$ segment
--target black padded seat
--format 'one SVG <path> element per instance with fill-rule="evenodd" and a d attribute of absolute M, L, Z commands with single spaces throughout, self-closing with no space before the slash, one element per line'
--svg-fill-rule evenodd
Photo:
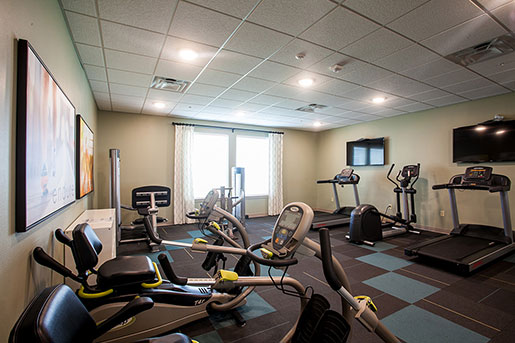
<path fill-rule="evenodd" d="M 109 260 L 102 264 L 98 270 L 97 281 L 98 286 L 103 289 L 115 288 L 125 286 L 143 283 L 150 283 L 154 282 L 156 276 L 154 267 L 151 260 L 146 256 L 120 256 L 113 259 Z"/>

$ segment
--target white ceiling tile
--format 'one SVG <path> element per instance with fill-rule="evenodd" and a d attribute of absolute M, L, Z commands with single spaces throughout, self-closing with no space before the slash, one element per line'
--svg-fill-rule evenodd
<path fill-rule="evenodd" d="M 510 91 L 503 87 L 495 84 L 489 86 L 481 88 L 473 89 L 469 91 L 460 93 L 460 95 L 467 98 L 468 99 L 478 99 L 491 96 L 509 93 Z"/>
<path fill-rule="evenodd" d="M 394 20 L 424 3 L 428 0 L 369 0 L 365 1 L 359 0 L 348 0 L 343 2 L 343 5 L 348 7 L 382 24 L 386 24 Z"/>
<path fill-rule="evenodd" d="M 149 87 L 152 79 L 152 75 L 143 74 L 117 70 L 107 69 L 110 83 L 111 82 L 136 86 L 145 87 Z"/>
<path fill-rule="evenodd" d="M 215 106 L 227 108 L 234 108 L 242 104 L 242 101 L 231 100 L 229 99 L 224 99 L 218 98 L 211 103 L 212 106 Z"/>
<path fill-rule="evenodd" d="M 96 8 L 95 4 L 95 0 L 61 0 L 61 1 L 63 8 L 69 10 L 92 16 L 97 16 Z"/>
<path fill-rule="evenodd" d="M 405 105 L 397 107 L 397 108 L 407 112 L 415 112 L 430 109 L 434 108 L 434 107 L 430 105 L 417 102 L 407 105 Z"/>
<path fill-rule="evenodd" d="M 248 18 L 249 21 L 286 33 L 296 36 L 337 6 L 337 5 L 327 0 L 284 0 L 280 1 L 272 0 L 263 0 Z"/>
<path fill-rule="evenodd" d="M 399 98 L 387 99 L 387 101 L 385 103 L 386 106 L 391 108 L 395 108 L 399 109 L 402 106 L 410 105 L 415 103 L 416 102 L 408 99 L 397 97 Z"/>
<path fill-rule="evenodd" d="M 226 0 L 222 1 L 204 0 L 189 0 L 191 2 L 225 13 L 241 18 L 245 17 L 260 0 Z"/>
<path fill-rule="evenodd" d="M 421 6 L 408 13 L 387 25 L 389 27 L 406 36 L 418 41 L 425 39 L 484 13 L 469 0 L 433 0 L 425 3 Z"/>
<path fill-rule="evenodd" d="M 497 18 L 513 32 L 515 32 L 515 1 L 511 1 L 511 2 L 501 7 L 495 8 L 497 9 L 492 10 L 492 14 Z"/>
<path fill-rule="evenodd" d="M 383 119 L 380 117 L 375 115 L 362 113 L 356 112 L 348 112 L 345 114 L 345 118 L 362 121 L 370 121 L 374 120 Z"/>
<path fill-rule="evenodd" d="M 271 81 L 281 82 L 290 77 L 301 71 L 302 70 L 274 62 L 266 61 L 258 67 L 248 74 L 251 76 Z"/>
<path fill-rule="evenodd" d="M 221 107 L 215 106 L 209 105 L 211 106 L 204 107 L 201 112 L 201 114 L 230 114 L 234 112 L 235 110 L 231 108 L 225 107 Z"/>
<path fill-rule="evenodd" d="M 96 80 L 91 80 L 89 81 L 91 88 L 91 90 L 94 92 L 100 92 L 107 93 L 109 92 L 107 82 L 95 81 Z"/>
<path fill-rule="evenodd" d="M 422 65 L 417 66 L 413 68 L 402 71 L 401 74 L 421 81 L 454 71 L 464 68 L 444 58 L 440 58 L 438 59 Z"/>
<path fill-rule="evenodd" d="M 107 67 L 117 69 L 148 74 L 153 74 L 157 63 L 157 58 L 150 57 L 132 54 L 128 53 L 105 49 L 104 52 L 105 54 Z"/>
<path fill-rule="evenodd" d="M 111 101 L 110 94 L 106 93 L 98 92 L 94 91 L 93 94 L 95 98 L 95 100 L 100 101 L 105 101 L 109 102 Z"/>
<path fill-rule="evenodd" d="M 341 80 L 333 79 L 329 79 L 328 81 L 314 87 L 313 88 L 319 91 L 334 95 L 341 95 L 346 92 L 353 90 L 359 87 L 358 85 Z"/>
<path fill-rule="evenodd" d="M 226 88 L 222 87 L 204 84 L 196 82 L 190 86 L 187 91 L 187 94 L 202 95 L 207 96 L 216 97 L 222 93 Z"/>
<path fill-rule="evenodd" d="M 218 50 L 217 48 L 203 44 L 193 42 L 179 38 L 168 36 L 166 39 L 165 45 L 161 54 L 161 58 L 174 61 L 203 67 L 211 60 Z M 180 51 L 184 49 L 187 50 L 192 50 L 198 54 L 197 58 L 190 60 L 186 60 L 180 56 Z"/>
<path fill-rule="evenodd" d="M 370 102 L 365 103 L 361 101 L 349 99 L 347 97 L 339 106 L 338 104 L 338 108 L 344 109 L 350 111 L 358 111 L 363 108 L 370 106 Z"/>
<path fill-rule="evenodd" d="M 174 111 L 178 110 L 195 111 L 199 111 L 203 109 L 204 107 L 203 105 L 199 105 L 189 104 L 178 103 L 174 108 Z"/>
<path fill-rule="evenodd" d="M 304 106 L 309 105 L 309 103 L 304 101 L 300 101 L 291 99 L 286 99 L 276 104 L 275 107 L 287 108 L 288 109 L 292 110 L 296 110 L 296 109 Z"/>
<path fill-rule="evenodd" d="M 231 88 L 221 95 L 220 97 L 224 99 L 235 100 L 242 102 L 246 101 L 255 96 L 259 94 L 257 93 L 249 92 L 241 90 L 239 90 Z"/>
<path fill-rule="evenodd" d="M 281 33 L 256 25 L 251 23 L 245 22 L 237 31 L 225 47 L 227 49 L 259 57 L 265 58 L 267 57 L 279 49 L 291 40 L 291 37 Z"/>
<path fill-rule="evenodd" d="M 240 20 L 205 8 L 181 1 L 178 6 L 168 34 L 175 36 L 194 41 L 219 47 L 224 43 L 240 22 Z"/>
<path fill-rule="evenodd" d="M 100 32 L 97 19 L 87 16 L 67 11 L 65 12 L 73 38 L 75 42 L 88 44 L 90 45 L 101 46 Z"/>
<path fill-rule="evenodd" d="M 172 102 L 167 102 L 161 101 L 158 103 L 163 104 L 158 107 L 155 106 L 156 101 L 150 100 L 152 99 L 147 99 L 144 104 L 142 111 L 143 114 L 159 115 L 168 114 L 172 111 L 176 104 Z"/>
<path fill-rule="evenodd" d="M 141 111 L 145 99 L 141 97 L 128 96 L 122 95 L 111 94 L 111 100 L 113 111 L 128 112 L 134 113 L 138 113 Z"/>
<path fill-rule="evenodd" d="M 469 66 L 469 68 L 481 74 L 486 76 L 502 72 L 510 69 L 515 68 L 515 52 L 513 52 L 508 54 L 481 62 L 474 64 Z"/>
<path fill-rule="evenodd" d="M 376 61 L 375 64 L 390 70 L 397 72 L 401 72 L 405 70 L 413 68 L 430 62 L 435 60 L 439 60 L 440 56 L 432 52 L 426 48 L 415 44 L 407 48 L 398 51 L 386 57 Z"/>
<path fill-rule="evenodd" d="M 317 111 L 323 114 L 340 117 L 342 117 L 350 111 L 335 107 L 328 107 L 323 109 L 317 110 Z"/>
<path fill-rule="evenodd" d="M 177 110 L 173 109 L 170 115 L 171 117 L 182 118 L 193 118 L 197 113 L 197 112 L 182 110 Z"/>
<path fill-rule="evenodd" d="M 477 78 L 477 74 L 474 73 L 464 68 L 444 74 L 424 80 L 428 84 L 441 88 L 449 85 L 458 83 Z"/>
<path fill-rule="evenodd" d="M 181 98 L 181 102 L 184 103 L 199 105 L 206 105 L 215 99 L 212 97 L 201 96 L 195 95 L 186 94 Z"/>
<path fill-rule="evenodd" d="M 312 65 L 307 68 L 308 70 L 322 74 L 328 75 L 334 77 L 338 77 L 344 74 L 349 73 L 353 71 L 358 67 L 367 63 L 365 63 L 346 55 L 337 52 L 330 55 L 316 63 Z M 343 66 L 343 68 L 340 72 L 336 73 L 330 70 L 329 68 L 336 64 Z"/>
<path fill-rule="evenodd" d="M 502 84 L 511 82 L 515 81 L 515 68 L 503 71 L 499 73 L 489 75 L 488 78 L 498 83 Z"/>
<path fill-rule="evenodd" d="M 501 85 L 512 90 L 513 91 L 515 91 L 515 79 L 510 79 L 509 81 L 501 82 Z"/>
<path fill-rule="evenodd" d="M 366 102 L 370 104 L 373 98 L 380 97 L 384 97 L 388 98 L 390 95 L 378 90 L 362 87 L 360 87 L 353 90 L 343 93 L 342 96 L 354 100 L 362 101 Z M 352 108 L 348 109 L 352 110 Z"/>
<path fill-rule="evenodd" d="M 99 110 L 106 111 L 112 111 L 111 102 L 109 101 L 99 100 L 95 98 L 95 101 Z"/>
<path fill-rule="evenodd" d="M 330 81 L 328 80 L 332 80 L 329 77 L 319 74 L 307 71 L 303 71 L 286 80 L 283 81 L 284 84 L 286 84 L 297 87 L 302 87 L 299 85 L 299 81 L 305 79 L 312 79 L 313 81 L 313 85 L 306 89 L 312 89 L 316 88 L 324 83 Z"/>
<path fill-rule="evenodd" d="M 209 84 L 219 86 L 226 87 L 230 86 L 236 82 L 242 76 L 237 74 L 220 71 L 210 69 L 206 69 L 199 77 L 197 81 L 205 84 Z"/>
<path fill-rule="evenodd" d="M 393 109 L 389 109 L 385 108 L 380 110 L 373 114 L 375 115 L 383 117 L 390 117 L 399 115 L 404 114 L 406 114 L 406 112 Z"/>
<path fill-rule="evenodd" d="M 145 29 L 162 33 L 166 33 L 169 25 L 171 16 L 177 4 L 177 0 L 139 0 L 135 1 L 119 0 L 98 0 L 99 14 L 100 18 L 109 20 Z"/>
<path fill-rule="evenodd" d="M 491 10 L 496 8 L 507 3 L 513 2 L 513 0 L 478 0 L 480 4 L 484 6 L 486 9 Z"/>
<path fill-rule="evenodd" d="M 309 41 L 337 50 L 341 49 L 351 43 L 365 36 L 369 33 L 379 28 L 378 25 L 346 9 L 339 7 L 300 35 L 300 37 Z"/>
<path fill-rule="evenodd" d="M 234 88 L 258 93 L 262 92 L 275 85 L 276 83 L 273 82 L 247 76 L 242 79 L 232 87 Z"/>
<path fill-rule="evenodd" d="M 181 98 L 182 94 L 174 92 L 163 90 L 154 89 L 150 89 L 148 93 L 147 98 L 150 99 L 168 102 L 171 102 L 175 103 L 182 99 Z"/>
<path fill-rule="evenodd" d="M 255 112 L 260 111 L 269 106 L 266 105 L 258 104 L 247 102 L 238 106 L 237 109 L 239 109 L 243 111 L 251 112 Z"/>
<path fill-rule="evenodd" d="M 364 85 L 389 76 L 394 75 L 392 72 L 386 70 L 370 64 L 362 64 L 351 73 L 345 73 L 338 77 L 351 82 Z"/>
<path fill-rule="evenodd" d="M 269 89 L 264 93 L 266 94 L 280 97 L 289 98 L 293 98 L 298 96 L 302 94 L 303 90 L 297 87 L 290 86 L 290 85 L 279 84 Z"/>
<path fill-rule="evenodd" d="M 180 80 L 193 81 L 203 68 L 196 66 L 188 64 L 170 61 L 160 59 L 158 61 L 155 74 L 157 75 Z"/>
<path fill-rule="evenodd" d="M 387 56 L 395 52 L 411 45 L 411 41 L 385 28 L 382 28 L 373 32 L 350 45 L 340 51 L 346 54 L 370 62 L 372 62 Z"/>
<path fill-rule="evenodd" d="M 253 103 L 265 105 L 273 105 L 278 103 L 284 100 L 284 98 L 270 95 L 266 94 L 261 94 L 251 100 L 250 102 Z"/>
<path fill-rule="evenodd" d="M 443 97 L 429 100 L 425 101 L 425 102 L 434 106 L 440 107 L 441 106 L 445 106 L 461 102 L 466 101 L 464 98 L 456 95 L 449 95 Z"/>
<path fill-rule="evenodd" d="M 262 59 L 238 53 L 226 50 L 222 50 L 209 65 L 209 68 L 224 71 L 240 74 L 246 74 L 252 69 L 256 66 L 263 61 Z"/>
<path fill-rule="evenodd" d="M 102 81 L 107 81 L 106 72 L 104 67 L 93 66 L 89 65 L 85 65 L 83 66 L 88 78 L 91 80 Z"/>
<path fill-rule="evenodd" d="M 479 77 L 478 78 L 459 83 L 443 87 L 446 91 L 457 94 L 489 86 L 493 85 L 493 83 L 485 78 Z"/>
<path fill-rule="evenodd" d="M 433 87 L 422 83 L 417 81 L 408 79 L 406 82 L 392 90 L 392 93 L 400 96 L 407 97 L 411 96 L 411 95 L 423 92 L 429 91 L 434 89 Z"/>
<path fill-rule="evenodd" d="M 287 45 L 270 57 L 270 60 L 278 62 L 299 68 L 305 68 L 327 57 L 333 53 L 333 51 L 299 39 L 295 39 Z M 297 59 L 295 56 L 300 53 L 304 54 L 303 59 Z"/>
<path fill-rule="evenodd" d="M 439 89 L 435 89 L 428 91 L 416 94 L 410 95 L 410 99 L 423 102 L 427 100 L 438 98 L 445 96 L 450 95 L 449 93 Z"/>
<path fill-rule="evenodd" d="M 130 27 L 102 20 L 101 23 L 104 47 L 153 57 L 158 57 L 164 42 L 165 36 L 161 34 Z"/>
<path fill-rule="evenodd" d="M 83 44 L 75 43 L 80 56 L 82 63 L 87 64 L 98 66 L 104 66 L 104 60 L 101 48 Z"/>
<path fill-rule="evenodd" d="M 132 86 L 113 83 L 110 83 L 109 87 L 111 94 L 126 95 L 128 96 L 145 97 L 147 93 L 148 88 Z"/>
<path fill-rule="evenodd" d="M 400 75 L 395 74 L 388 77 L 367 84 L 367 86 L 376 89 L 389 93 L 403 95 L 403 96 L 408 95 L 420 93 L 426 91 L 432 90 L 434 88 Z"/>
<path fill-rule="evenodd" d="M 504 29 L 486 14 L 474 18 L 454 27 L 422 41 L 421 43 L 444 56 L 488 41 L 505 33 Z"/>

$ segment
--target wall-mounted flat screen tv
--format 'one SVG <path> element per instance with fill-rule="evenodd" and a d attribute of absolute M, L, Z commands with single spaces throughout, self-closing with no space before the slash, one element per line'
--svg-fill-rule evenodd
<path fill-rule="evenodd" d="M 359 139 L 361 140 L 347 142 L 347 165 L 352 166 L 380 166 L 385 164 L 385 160 L 384 145 L 385 141 L 384 136 L 383 138 L 367 139 Z"/>
<path fill-rule="evenodd" d="M 493 121 L 471 126 L 462 127 L 453 129 L 453 162 L 466 162 L 470 163 L 487 162 L 515 161 L 515 119 L 508 121 Z"/>

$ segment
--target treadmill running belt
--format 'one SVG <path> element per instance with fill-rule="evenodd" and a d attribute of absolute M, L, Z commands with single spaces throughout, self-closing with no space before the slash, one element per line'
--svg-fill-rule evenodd
<path fill-rule="evenodd" d="M 417 251 L 421 255 L 425 255 L 442 259 L 460 261 L 471 255 L 472 255 L 482 250 L 493 246 L 497 244 L 496 242 L 472 237 L 460 236 L 452 236 L 447 239 L 422 247 Z"/>

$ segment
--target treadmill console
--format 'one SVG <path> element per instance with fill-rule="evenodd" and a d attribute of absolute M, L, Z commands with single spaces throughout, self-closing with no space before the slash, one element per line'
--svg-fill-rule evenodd
<path fill-rule="evenodd" d="M 419 175 L 419 165 L 407 165 L 403 167 L 401 174 L 403 178 L 415 177 Z"/>
<path fill-rule="evenodd" d="M 270 250 L 277 256 L 281 258 L 287 257 L 292 255 L 300 245 L 304 239 L 311 226 L 314 215 L 312 208 L 303 203 L 296 202 L 287 205 L 281 212 L 275 224 L 271 242 L 266 245 L 266 249 Z"/>
<path fill-rule="evenodd" d="M 209 215 L 213 209 L 217 202 L 219 198 L 219 194 L 217 190 L 213 189 L 206 195 L 205 199 L 201 202 L 200 207 L 200 215 Z"/>
<path fill-rule="evenodd" d="M 474 166 L 476 167 L 471 167 L 467 168 L 464 175 L 463 176 L 462 183 L 475 183 L 482 184 L 489 183 L 487 182 L 491 179 L 492 173 L 492 168 L 490 167 Z"/>

